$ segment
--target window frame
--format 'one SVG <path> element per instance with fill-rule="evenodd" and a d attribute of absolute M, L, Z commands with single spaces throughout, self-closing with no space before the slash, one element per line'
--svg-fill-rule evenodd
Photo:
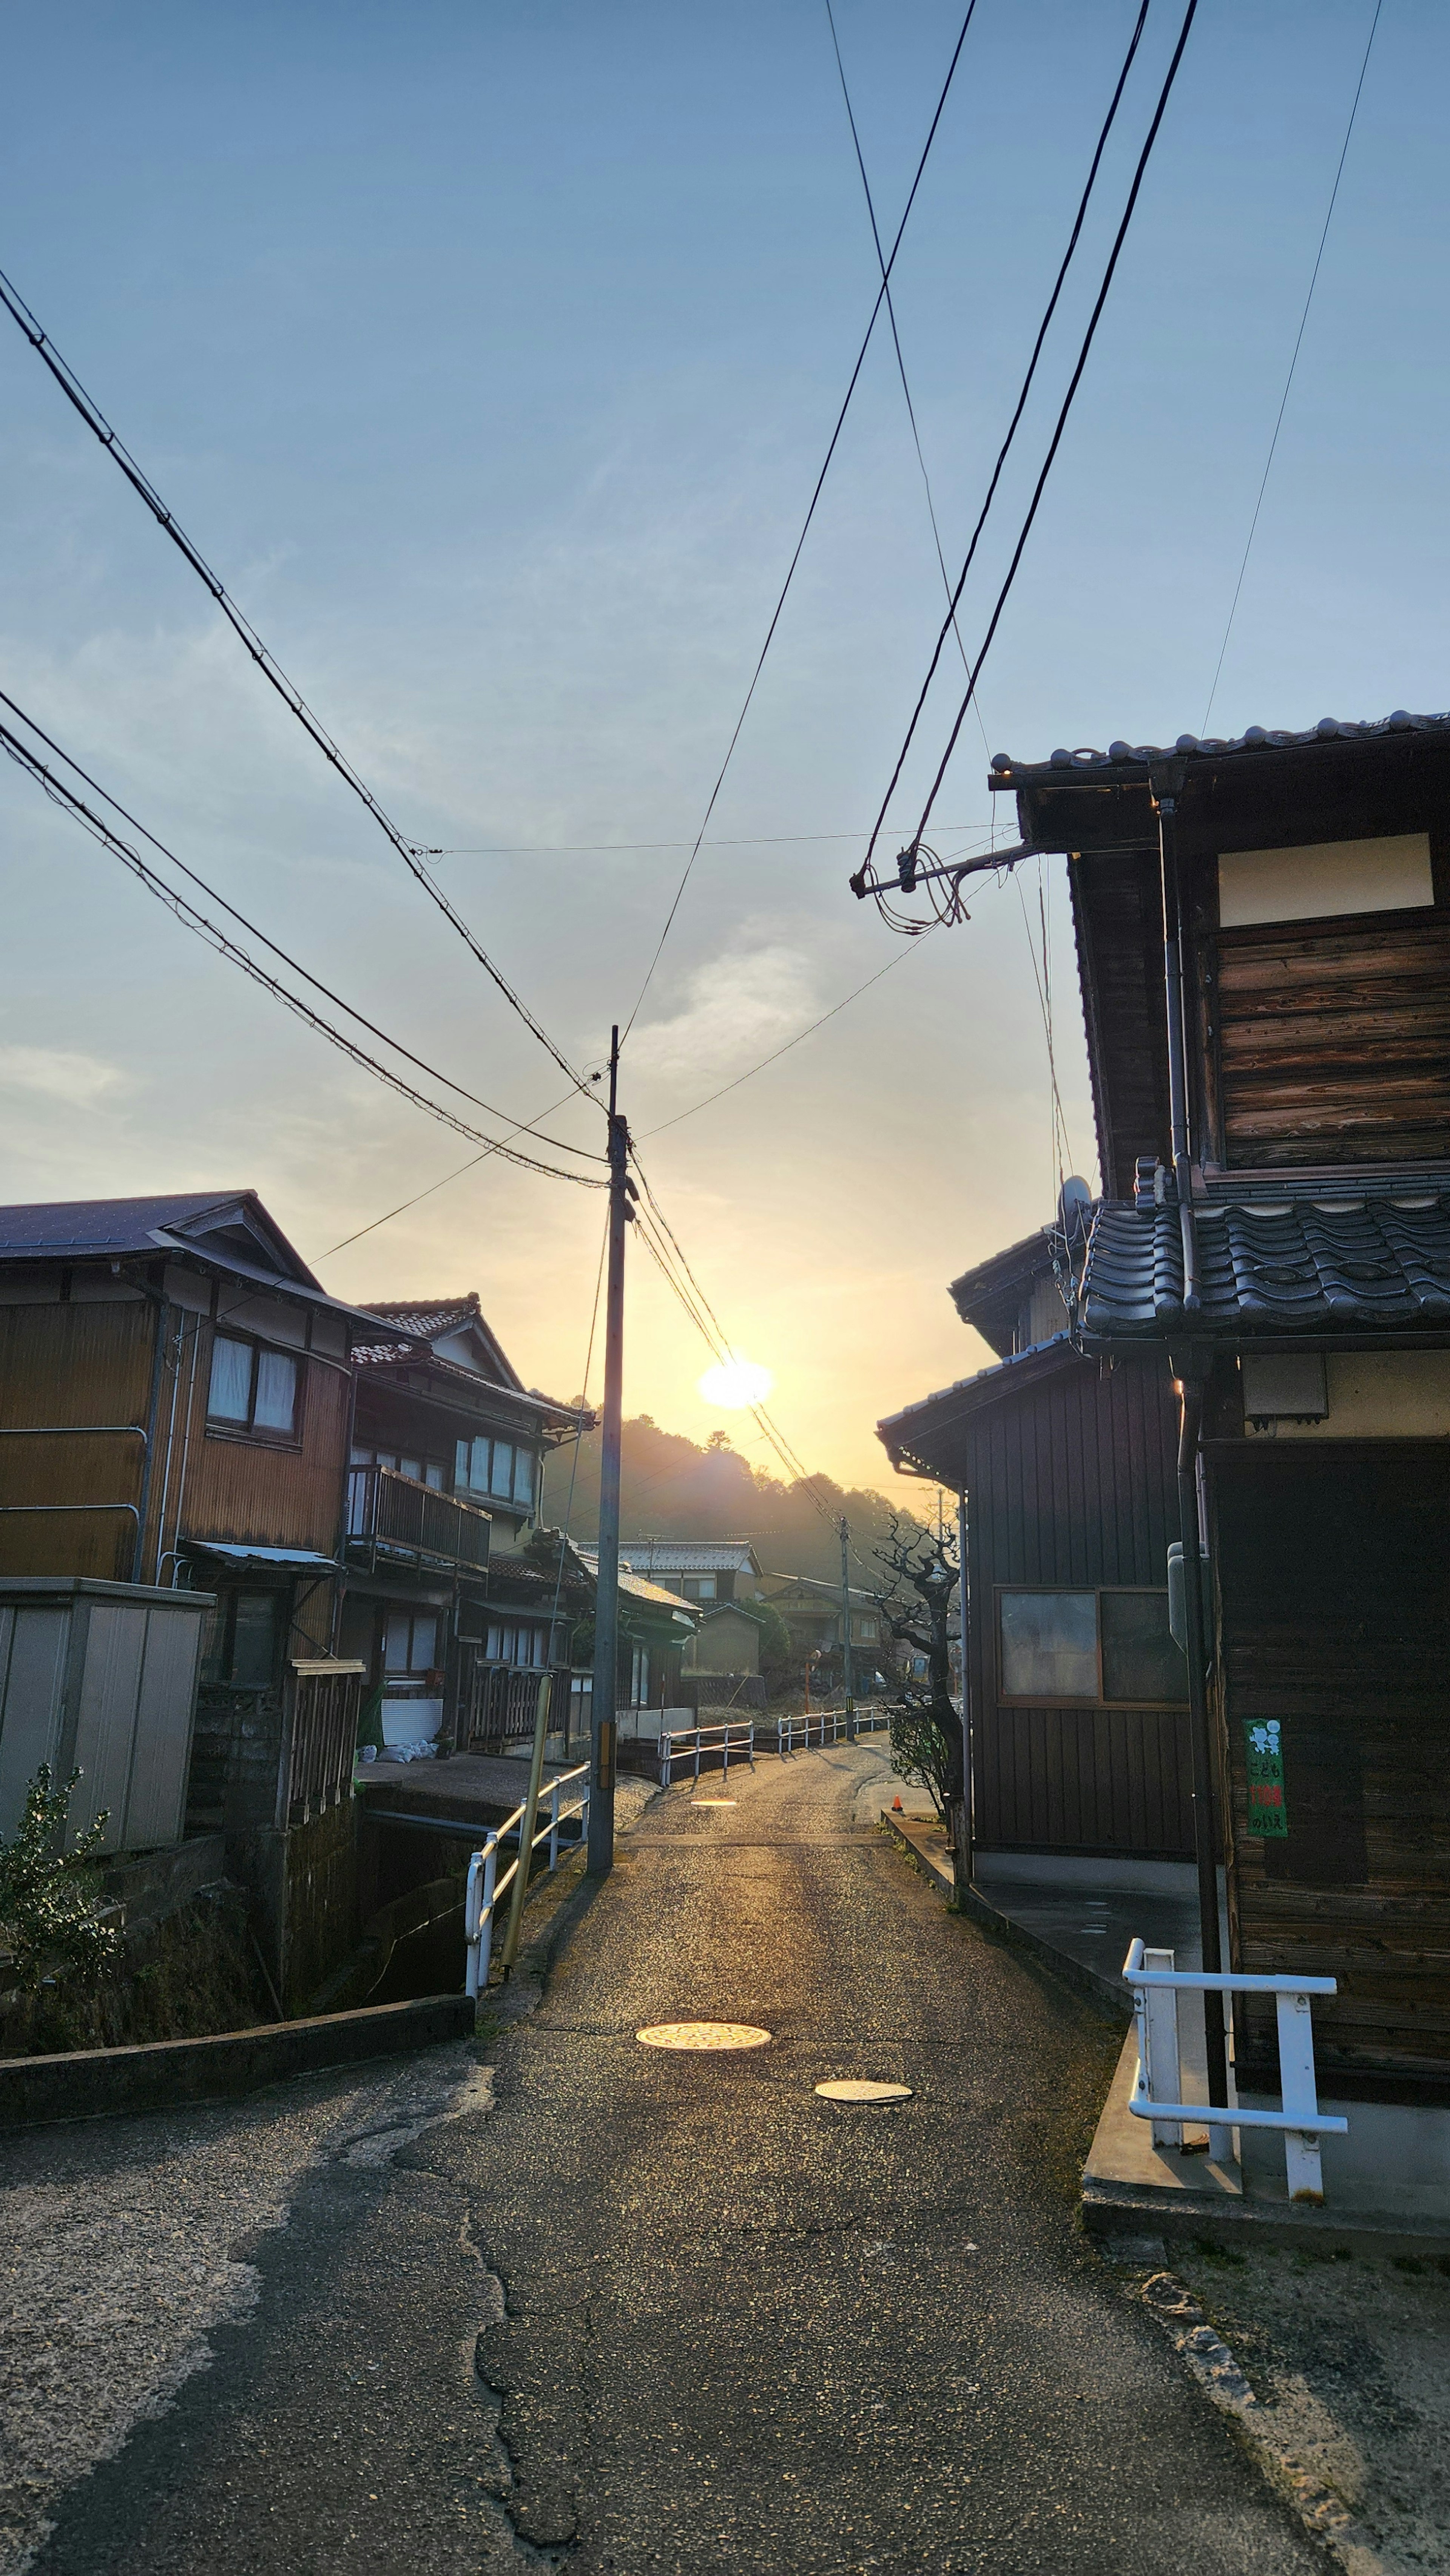
<path fill-rule="evenodd" d="M 204 1436 L 236 1440 L 295 1451 L 303 1446 L 307 1353 L 225 1328 L 214 1321 L 209 1355 Z M 210 1411 L 211 1383 L 218 1345 L 224 1341 L 246 1349 L 250 1355 L 247 1419 L 215 1415 Z M 285 1431 L 271 1425 L 257 1426 L 255 1418 L 260 1376 L 260 1361 L 265 1356 L 289 1360 L 294 1370 L 294 1401 L 291 1427 Z"/>
<path fill-rule="evenodd" d="M 1106 1595 L 1151 1594 L 1163 1600 L 1166 1626 L 1168 1593 L 1166 1584 L 1096 1584 L 1061 1580 L 1049 1583 L 997 1582 L 993 1587 L 993 1661 L 996 1705 L 1010 1709 L 1089 1709 L 1118 1712 L 1188 1713 L 1189 1702 L 1187 1664 L 1185 1659 L 1183 1696 L 1179 1699 L 1108 1699 L 1104 1693 L 1102 1598 Z M 1001 1603 L 1003 1594 L 1022 1595 L 1089 1594 L 1094 1598 L 1097 1696 L 1090 1700 L 1082 1696 L 1008 1693 L 1003 1682 Z"/>

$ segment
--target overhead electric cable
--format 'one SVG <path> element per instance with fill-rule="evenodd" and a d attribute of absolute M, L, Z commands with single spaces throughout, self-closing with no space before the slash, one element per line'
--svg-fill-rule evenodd
<path fill-rule="evenodd" d="M 8 278 L 0 271 L 0 299 L 73 406 L 210 593 L 264 677 L 368 811 L 514 1011 L 581 1092 L 595 1096 L 469 928 L 424 862 L 436 853 L 405 836 L 346 757 L 178 521 Z"/>
<path fill-rule="evenodd" d="M 481 855 L 625 855 L 688 849 L 692 846 L 689 837 L 645 844 L 537 845 L 478 845 L 432 849 L 430 856 Z M 831 833 L 739 836 L 701 842 L 701 848 L 778 846 L 869 838 L 869 826 L 853 830 Z M 977 830 L 979 826 L 964 823 L 954 826 L 942 824 L 937 828 L 943 832 Z"/>
<path fill-rule="evenodd" d="M 1383 1 L 1376 2 L 1311 276 L 1292 351 L 1287 377 L 1277 414 L 1203 720 L 1202 733 L 1206 735 L 1269 478 L 1307 324 L 1356 118 Z"/>
<path fill-rule="evenodd" d="M 1058 418 L 980 648 L 969 675 L 968 688 L 959 709 L 922 810 L 914 845 L 919 845 L 927 826 L 976 686 L 1010 594 L 1081 381 L 1177 74 L 1197 10 L 1198 0 L 1189 1 L 1145 141 L 1139 155 L 1129 193 Z M 904 746 L 893 777 L 893 787 L 907 752 Z"/>
<path fill-rule="evenodd" d="M 7 706 L 22 724 L 115 812 L 186 878 L 297 976 L 400 1057 L 491 1116 L 507 1121 L 510 1114 L 490 1104 L 405 1047 L 305 968 L 170 849 L 70 755 L 4 691 L 0 689 L 0 705 Z M 530 1121 L 518 1121 L 509 1128 L 509 1135 L 527 1132 L 559 1150 L 595 1163 L 606 1158 L 542 1132 Z"/>
<path fill-rule="evenodd" d="M 621 1040 L 627 1039 L 641 1006 L 681 902 L 768 655 L 862 369 L 891 275 L 978 1 L 968 0 L 968 5 L 890 253 L 840 410 L 767 631 L 697 835 Z"/>
<path fill-rule="evenodd" d="M 471 1141 L 489 1147 L 520 1167 L 594 1188 L 608 1187 L 604 1179 L 563 1169 L 521 1153 L 469 1125 L 441 1103 L 432 1100 L 372 1056 L 301 997 L 284 986 L 219 927 L 162 878 L 108 824 L 69 789 L 10 728 L 0 725 L 0 748 L 38 783 L 50 799 L 73 817 L 185 926 L 359 1066 L 409 1102 Z"/>
<path fill-rule="evenodd" d="M 445 1174 L 409 1199 L 397 1205 L 323 1252 L 310 1256 L 316 1262 L 330 1258 L 408 1210 L 492 1157 L 498 1150 L 498 1146 L 489 1146 L 464 1164 Z M 575 1096 L 572 1089 L 540 1115 L 549 1115 Z M 502 1142 L 509 1142 L 512 1136 L 522 1132 L 537 1133 L 536 1129 L 521 1121 Z"/>
<path fill-rule="evenodd" d="M 948 617 L 944 620 L 879 814 L 873 827 L 863 867 L 869 867 L 885 821 L 886 808 L 899 780 L 947 638 L 956 626 L 956 612 L 1011 448 L 1024 412 L 1044 345 L 1079 241 L 1104 154 L 1142 35 L 1151 0 L 1142 0 L 1098 139 L 1066 248 L 1034 342 L 1015 405 L 992 472 L 956 587 L 950 594 Z"/>

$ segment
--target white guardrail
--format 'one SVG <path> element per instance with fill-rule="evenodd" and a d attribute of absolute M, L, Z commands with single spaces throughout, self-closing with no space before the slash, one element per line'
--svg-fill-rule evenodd
<path fill-rule="evenodd" d="M 777 1753 L 782 1756 L 795 1750 L 838 1743 L 849 1739 L 848 1715 L 842 1710 L 810 1711 L 806 1714 L 779 1717 L 776 1722 Z M 854 1711 L 854 1724 L 857 1735 L 889 1726 L 889 1714 L 868 1704 Z"/>
<path fill-rule="evenodd" d="M 1138 1937 L 1131 1944 L 1121 1973 L 1134 1994 L 1139 2059 L 1137 2081 L 1128 2107 L 1134 2116 L 1151 2120 L 1153 2144 L 1181 2145 L 1184 2123 L 1209 2127 L 1210 2153 L 1217 2161 L 1231 2159 L 1233 2127 L 1273 2129 L 1284 2132 L 1288 2191 L 1291 2201 L 1323 2202 L 1320 2135 L 1348 2133 L 1348 2119 L 1320 2112 L 1317 2100 L 1310 1997 L 1336 1993 L 1336 1979 L 1177 1972 L 1172 1949 L 1148 1949 Z M 1275 2112 L 1226 2105 L 1222 2122 L 1212 2121 L 1210 2104 L 1183 2102 L 1177 2000 L 1179 1991 L 1272 1994 L 1276 2004 L 1282 2110 Z"/>
<path fill-rule="evenodd" d="M 546 1875 L 557 1867 L 562 1852 L 565 1858 L 577 1850 L 587 1835 L 591 1767 L 586 1763 L 556 1778 L 538 1795 L 537 1824 L 526 1858 L 520 1849 L 501 1871 L 498 1867 L 500 1848 L 512 1838 L 516 1846 L 521 1842 L 528 1801 L 523 1802 L 497 1829 L 490 1829 L 469 1863 L 465 1901 L 465 1936 L 468 1945 L 466 1991 L 474 1999 L 487 1990 L 491 1961 L 494 1923 L 499 1901 L 513 1884 L 522 1862 L 528 1877 L 534 1852 L 545 1841 L 550 1848 Z M 580 1820 L 577 1833 L 561 1839 L 561 1827 L 576 1817 Z"/>
<path fill-rule="evenodd" d="M 720 1757 L 723 1774 L 727 1776 L 732 1752 L 753 1768 L 755 1727 L 753 1718 L 685 1729 L 661 1730 L 659 1741 L 660 1780 L 662 1788 L 672 1786 L 675 1762 L 693 1760 L 695 1780 L 700 1777 L 702 1757 Z"/>

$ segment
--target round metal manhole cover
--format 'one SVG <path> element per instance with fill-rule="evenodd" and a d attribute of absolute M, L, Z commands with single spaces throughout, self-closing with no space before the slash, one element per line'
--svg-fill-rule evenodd
<path fill-rule="evenodd" d="M 750 2049 L 768 2044 L 772 2035 L 761 2027 L 725 2022 L 682 2022 L 647 2027 L 636 2032 L 637 2042 L 658 2049 L 696 2052 Z"/>
<path fill-rule="evenodd" d="M 696 1797 L 688 1801 L 692 1807 L 707 1808 L 725 1808 L 734 1809 L 738 1803 L 734 1798 Z"/>
<path fill-rule="evenodd" d="M 913 2088 L 900 2083 L 860 2079 L 834 2079 L 815 2086 L 817 2095 L 828 2100 L 846 2105 L 891 2106 L 911 2099 Z"/>

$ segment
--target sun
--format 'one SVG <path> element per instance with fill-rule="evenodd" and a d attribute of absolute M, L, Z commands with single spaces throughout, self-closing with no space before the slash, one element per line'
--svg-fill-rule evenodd
<path fill-rule="evenodd" d="M 706 1370 L 697 1382 L 699 1395 L 711 1406 L 727 1410 L 744 1409 L 763 1402 L 773 1389 L 773 1375 L 767 1368 L 748 1359 L 742 1352 L 731 1351 L 725 1359 Z"/>

